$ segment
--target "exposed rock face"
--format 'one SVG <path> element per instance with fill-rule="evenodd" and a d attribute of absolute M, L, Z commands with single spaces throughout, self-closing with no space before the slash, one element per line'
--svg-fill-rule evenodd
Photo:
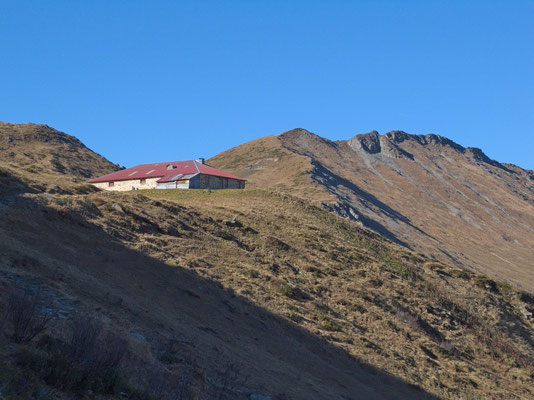
<path fill-rule="evenodd" d="M 347 141 L 348 144 L 356 151 L 363 151 L 369 154 L 380 154 L 392 158 L 408 158 L 412 159 L 413 155 L 405 151 L 396 144 L 405 140 L 405 133 L 400 131 L 381 136 L 377 131 L 373 131 L 362 135 L 358 135 Z"/>
<path fill-rule="evenodd" d="M 366 134 L 358 135 L 349 140 L 348 139 L 348 144 L 353 148 L 357 150 L 362 150 L 368 153 L 373 154 L 379 153 L 381 150 L 380 137 L 377 131 L 373 131 Z"/>
<path fill-rule="evenodd" d="M 414 135 L 401 131 L 392 131 L 380 136 L 377 131 L 355 136 L 348 140 L 332 141 L 320 137 L 303 129 L 297 129 L 269 138 L 269 148 L 262 148 L 262 157 L 285 152 L 285 165 L 289 166 L 292 158 L 310 166 L 299 170 L 292 168 L 277 169 L 275 174 L 269 166 L 261 170 L 248 171 L 248 187 L 269 187 L 284 190 L 302 197 L 315 199 L 331 211 L 360 222 L 396 242 L 446 262 L 488 273 L 502 279 L 506 279 L 534 291 L 534 272 L 532 265 L 534 242 L 534 172 L 492 160 L 478 148 L 466 148 L 445 137 L 433 134 Z M 254 155 L 256 150 L 247 143 L 225 152 L 210 160 L 211 164 L 241 175 L 247 168 L 236 160 L 246 153 L 249 164 L 255 165 Z"/>

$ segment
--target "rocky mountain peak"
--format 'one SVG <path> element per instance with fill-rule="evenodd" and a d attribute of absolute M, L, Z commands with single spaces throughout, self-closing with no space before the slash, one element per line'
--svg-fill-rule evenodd
<path fill-rule="evenodd" d="M 307 130 L 303 128 L 296 128 L 283 132 L 278 135 L 280 137 L 296 136 L 307 135 L 314 135 L 314 134 Z"/>
<path fill-rule="evenodd" d="M 381 152 L 380 137 L 379 133 L 375 130 L 368 133 L 357 135 L 347 141 L 350 146 L 356 149 L 366 151 L 367 153 L 374 154 Z"/>
<path fill-rule="evenodd" d="M 400 143 L 412 136 L 402 131 L 393 131 L 381 136 L 377 131 L 371 131 L 369 133 L 358 135 L 347 141 L 348 145 L 357 152 L 363 152 L 367 154 L 379 154 L 393 158 L 408 158 L 413 159 L 413 155 L 399 147 L 396 143 Z"/>
<path fill-rule="evenodd" d="M 406 142 L 412 142 L 417 145 L 430 148 L 435 152 L 440 153 L 444 147 L 452 149 L 459 153 L 476 162 L 480 162 L 492 165 L 500 168 L 504 168 L 501 164 L 489 158 L 481 149 L 472 147 L 466 148 L 446 137 L 434 134 L 419 135 L 411 134 L 398 130 L 390 131 L 381 136 L 376 130 L 370 131 L 372 132 L 357 135 L 345 142 L 354 150 L 359 153 L 370 155 L 379 155 L 394 158 L 405 158 L 414 159 L 414 155 L 401 145 Z"/>
<path fill-rule="evenodd" d="M 410 134 L 403 131 L 395 130 L 387 133 L 383 136 L 386 136 L 391 142 L 399 144 L 407 140 L 413 140 L 415 135 Z"/>
<path fill-rule="evenodd" d="M 282 133 L 277 136 L 278 138 L 284 146 L 298 152 L 305 153 L 314 152 L 320 145 L 335 146 L 335 143 L 329 140 L 319 136 L 303 128 L 296 128 Z"/>

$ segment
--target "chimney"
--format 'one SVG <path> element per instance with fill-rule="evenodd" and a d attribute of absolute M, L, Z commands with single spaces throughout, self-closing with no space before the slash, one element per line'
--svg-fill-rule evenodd
<path fill-rule="evenodd" d="M 205 158 L 199 158 L 195 160 L 197 161 L 195 162 L 202 164 L 206 163 L 205 162 Z"/>

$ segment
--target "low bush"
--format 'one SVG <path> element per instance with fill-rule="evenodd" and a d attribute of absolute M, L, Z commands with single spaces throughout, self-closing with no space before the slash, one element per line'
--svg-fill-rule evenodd
<path fill-rule="evenodd" d="M 298 289 L 288 284 L 283 284 L 278 288 L 278 292 L 283 295 L 289 298 L 293 299 L 297 299 L 299 293 Z"/>
<path fill-rule="evenodd" d="M 480 288 L 488 290 L 494 293 L 498 293 L 498 290 L 497 285 L 495 281 L 485 276 L 481 275 L 480 275 L 476 277 L 475 282 L 476 286 L 480 287 Z"/>
<path fill-rule="evenodd" d="M 66 391 L 81 394 L 90 390 L 97 394 L 113 394 L 118 393 L 118 388 L 123 385 L 120 377 L 119 366 L 127 350 L 127 342 L 110 333 L 104 334 L 100 324 L 91 318 L 77 316 L 71 322 L 71 330 L 69 340 L 64 342 L 49 340 L 45 337 L 40 342 L 41 349 L 22 348 L 17 357 L 17 365 L 25 371 L 29 371 L 42 380 L 49 386 Z"/>
<path fill-rule="evenodd" d="M 389 255 L 385 255 L 382 259 L 384 266 L 386 270 L 403 279 L 414 281 L 418 279 L 418 275 L 416 271 L 410 266 L 393 259 Z"/>
<path fill-rule="evenodd" d="M 331 320 L 331 319 L 324 315 L 320 315 L 318 318 L 320 322 L 319 327 L 324 330 L 335 332 L 340 331 L 341 327 L 336 323 Z"/>
<path fill-rule="evenodd" d="M 462 279 L 467 281 L 471 280 L 471 279 L 474 275 L 473 273 L 466 270 L 460 269 L 452 269 L 451 271 L 450 269 L 450 274 L 454 277 Z"/>
<path fill-rule="evenodd" d="M 529 304 L 534 305 L 534 296 L 528 293 L 524 292 L 520 292 L 519 295 L 519 299 L 523 302 Z"/>
<path fill-rule="evenodd" d="M 42 297 L 39 291 L 33 293 L 28 290 L 13 287 L 9 296 L 7 304 L 2 316 L 0 316 L 0 332 L 2 332 L 5 326 L 10 325 L 12 331 L 8 335 L 11 340 L 16 343 L 27 343 L 31 341 L 46 329 L 52 319 L 52 314 L 49 307 L 46 306 L 46 301 Z"/>

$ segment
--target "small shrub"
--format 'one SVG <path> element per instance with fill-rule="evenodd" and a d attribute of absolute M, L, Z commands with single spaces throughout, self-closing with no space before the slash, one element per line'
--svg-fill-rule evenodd
<path fill-rule="evenodd" d="M 520 292 L 519 295 L 519 299 L 523 302 L 529 304 L 534 305 L 534 296 L 531 295 L 531 294 L 524 292 Z"/>
<path fill-rule="evenodd" d="M 9 316 L 7 309 L 3 309 L 1 313 L 0 311 L 0 336 L 3 332 L 3 330 Z"/>
<path fill-rule="evenodd" d="M 293 311 L 290 311 L 288 318 L 294 322 L 298 323 L 302 322 L 304 318 L 299 314 Z"/>
<path fill-rule="evenodd" d="M 0 362 L 0 398 L 5 399 L 23 399 L 32 398 L 32 394 L 39 391 L 39 381 L 33 376 L 12 365 Z"/>
<path fill-rule="evenodd" d="M 483 289 L 489 290 L 490 291 L 497 294 L 498 290 L 497 285 L 495 281 L 485 276 L 481 275 L 480 275 L 475 278 L 475 285 Z"/>
<path fill-rule="evenodd" d="M 259 273 L 256 271 L 252 269 L 247 269 L 245 273 L 248 277 L 255 279 L 260 277 Z"/>
<path fill-rule="evenodd" d="M 423 267 L 426 268 L 433 270 L 439 270 L 443 269 L 443 265 L 437 262 L 433 261 L 428 261 L 424 263 Z"/>
<path fill-rule="evenodd" d="M 364 313 L 368 311 L 361 305 L 357 303 L 349 305 L 349 310 L 351 311 L 358 312 L 363 314 Z"/>
<path fill-rule="evenodd" d="M 188 364 L 192 363 L 193 356 L 191 355 L 190 350 L 180 346 L 180 341 L 172 338 L 165 341 L 160 344 L 160 348 L 158 352 L 160 361 L 167 365 L 180 364 L 184 363 Z"/>
<path fill-rule="evenodd" d="M 6 309 L 0 323 L 0 331 L 8 320 L 11 324 L 12 331 L 9 337 L 16 343 L 27 343 L 33 340 L 39 334 L 45 330 L 49 324 L 52 318 L 52 314 L 42 310 L 47 307 L 43 307 L 43 301 L 39 292 L 31 294 L 30 291 L 17 288 L 13 288 L 9 297 Z"/>
<path fill-rule="evenodd" d="M 324 330 L 331 331 L 340 331 L 341 327 L 326 316 L 321 314 L 318 318 L 320 322 L 319 327 Z"/>
<path fill-rule="evenodd" d="M 41 346 L 45 351 L 23 348 L 17 356 L 17 364 L 25 370 L 30 371 L 50 386 L 65 391 L 76 393 L 84 393 L 90 390 L 97 394 L 115 394 L 122 383 L 118 368 L 127 350 L 127 341 L 109 333 L 104 335 L 100 323 L 88 317 L 76 316 L 71 322 L 71 331 L 70 338 L 66 343 L 52 340 L 41 341 Z"/>
<path fill-rule="evenodd" d="M 470 281 L 474 274 L 466 270 L 462 269 L 453 269 L 451 270 L 450 271 L 450 275 L 454 276 L 453 277 L 462 279 L 468 281 Z"/>
<path fill-rule="evenodd" d="M 79 374 L 74 367 L 64 356 L 57 352 L 50 353 L 46 352 L 42 352 L 27 348 L 22 348 L 16 357 L 16 361 L 17 365 L 27 372 L 31 372 L 36 376 L 40 378 L 47 384 L 62 390 L 71 390 L 76 384 L 80 378 Z"/>
<path fill-rule="evenodd" d="M 444 288 L 433 282 L 425 282 L 425 285 L 421 287 L 427 294 L 427 295 L 437 306 L 442 307 L 449 311 L 459 322 L 469 327 L 479 324 L 480 322 L 474 312 L 464 305 L 460 304 L 457 300 L 451 297 L 450 294 L 445 291 Z"/>
<path fill-rule="evenodd" d="M 278 288 L 278 292 L 283 295 L 289 298 L 293 299 L 297 299 L 299 293 L 298 289 L 295 288 L 288 284 L 283 284 Z"/>
<path fill-rule="evenodd" d="M 280 251 L 286 252 L 290 250 L 291 250 L 291 246 L 277 238 L 273 236 L 268 236 L 265 241 L 266 246 Z"/>
<path fill-rule="evenodd" d="M 413 281 L 417 279 L 417 274 L 412 268 L 405 264 L 403 264 L 393 259 L 387 254 L 383 259 L 385 269 L 390 272 L 398 276 L 403 279 L 411 280 Z"/>
<path fill-rule="evenodd" d="M 74 361 L 82 363 L 87 363 L 95 351 L 95 348 L 98 344 L 98 340 L 101 334 L 102 328 L 100 324 L 88 316 L 76 315 L 71 321 L 71 331 L 70 340 L 66 349 L 67 355 Z"/>
<path fill-rule="evenodd" d="M 503 296 L 508 297 L 514 292 L 514 290 L 510 284 L 506 282 L 498 281 L 496 281 L 497 289 Z"/>
<path fill-rule="evenodd" d="M 314 266 L 305 266 L 303 269 L 308 272 L 309 272 L 318 277 L 324 276 L 324 272 L 320 269 Z"/>
<path fill-rule="evenodd" d="M 238 366 L 229 360 L 224 362 L 220 363 L 213 377 L 211 377 L 211 387 L 210 394 L 213 399 L 220 400 L 229 399 L 228 395 L 233 394 L 234 385 L 239 382 L 240 374 Z"/>
<path fill-rule="evenodd" d="M 514 291 L 511 285 L 506 282 L 498 281 L 493 280 L 483 275 L 480 275 L 475 278 L 475 283 L 477 286 L 490 291 L 496 293 L 500 294 L 508 298 Z"/>

